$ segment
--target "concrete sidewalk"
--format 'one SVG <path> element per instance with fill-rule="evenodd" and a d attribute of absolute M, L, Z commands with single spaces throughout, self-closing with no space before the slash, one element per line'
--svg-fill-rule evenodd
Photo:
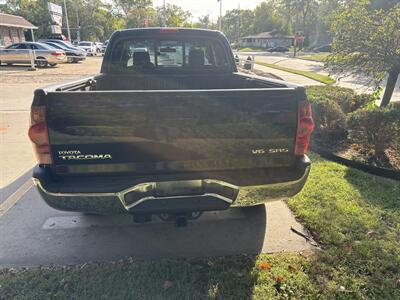
<path fill-rule="evenodd" d="M 273 74 L 281 78 L 286 81 L 295 83 L 300 84 L 305 86 L 316 85 L 325 85 L 322 83 L 303 76 L 287 72 L 272 68 L 261 65 L 255 63 L 254 68 L 256 70 Z"/>
<path fill-rule="evenodd" d="M 329 75 L 329 73 L 324 68 L 324 64 L 320 62 L 312 61 L 301 59 L 281 56 L 267 55 L 256 55 L 257 60 L 278 65 L 281 66 L 294 69 L 316 72 L 325 75 Z M 369 79 L 364 76 L 354 76 L 342 77 L 331 75 L 337 82 L 333 85 L 352 89 L 359 93 L 370 93 L 374 90 L 368 86 Z M 303 80 L 298 77 L 304 77 L 302 76 L 293 74 L 271 68 L 268 68 L 270 73 L 275 74 L 285 80 L 306 85 L 321 85 L 321 83 L 305 78 L 309 80 Z M 392 97 L 392 102 L 400 101 L 400 76 L 397 82 L 395 90 Z M 386 81 L 382 82 L 382 87 L 385 87 Z M 262 66 L 257 65 L 256 69 L 258 69 Z M 381 95 L 383 96 L 384 90 L 383 90 Z"/>

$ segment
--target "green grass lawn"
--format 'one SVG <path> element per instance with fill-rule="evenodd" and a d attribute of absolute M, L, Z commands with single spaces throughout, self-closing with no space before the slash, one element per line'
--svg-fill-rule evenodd
<path fill-rule="evenodd" d="M 288 253 L 255 256 L 249 255 L 221 258 L 137 262 L 126 260 L 114 263 L 94 264 L 71 267 L 0 271 L 0 299 L 191 299 L 317 299 L 400 299 L 400 182 L 379 178 L 323 159 L 312 154 L 313 165 L 309 180 L 301 193 L 289 201 L 289 206 L 315 236 L 322 246 L 322 250 L 312 255 L 308 253 Z"/>
<path fill-rule="evenodd" d="M 306 55 L 302 56 L 298 56 L 297 58 L 306 60 L 322 62 L 325 62 L 329 54 L 330 53 L 317 53 L 319 54 Z"/>
<path fill-rule="evenodd" d="M 255 63 L 261 65 L 272 68 L 287 72 L 292 73 L 306 77 L 314 80 L 328 85 L 332 84 L 336 82 L 334 79 L 329 76 L 310 71 L 307 71 L 289 68 L 285 67 L 275 64 L 267 63 L 265 62 L 255 61 Z"/>
<path fill-rule="evenodd" d="M 265 51 L 265 49 L 264 48 L 250 47 L 246 47 L 244 48 L 240 48 L 236 51 L 241 52 L 258 52 Z"/>

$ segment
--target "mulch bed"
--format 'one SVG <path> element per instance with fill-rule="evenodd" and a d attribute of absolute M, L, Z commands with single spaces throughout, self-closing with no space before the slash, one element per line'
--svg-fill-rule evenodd
<path fill-rule="evenodd" d="M 349 160 L 351 160 L 376 167 L 389 169 L 391 170 L 400 171 L 400 149 L 390 148 L 385 151 L 385 157 L 379 158 L 374 155 L 373 149 L 368 149 L 364 148 L 359 145 L 350 143 L 349 141 L 336 141 L 335 144 L 326 142 L 319 141 L 315 141 L 316 145 L 322 147 L 327 150 L 329 150 L 334 154 Z"/>

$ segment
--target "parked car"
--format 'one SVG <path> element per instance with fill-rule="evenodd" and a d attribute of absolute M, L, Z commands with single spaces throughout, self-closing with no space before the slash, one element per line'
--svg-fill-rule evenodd
<path fill-rule="evenodd" d="M 102 45 L 102 54 L 104 55 L 105 52 L 108 44 L 109 40 L 106 40 Z"/>
<path fill-rule="evenodd" d="M 80 61 L 82 61 L 86 59 L 86 53 L 85 53 L 82 51 L 81 51 L 70 49 L 63 45 L 63 44 L 46 41 L 44 43 L 54 48 L 62 50 L 66 53 L 67 58 L 67 62 L 72 63 L 76 63 Z"/>
<path fill-rule="evenodd" d="M 315 48 L 314 47 L 313 52 L 331 52 L 332 48 L 331 50 L 331 44 L 326 44 L 328 45 L 323 45 Z"/>
<path fill-rule="evenodd" d="M 71 50 L 77 51 L 77 52 L 81 53 L 81 54 L 86 56 L 86 51 L 80 48 L 75 46 L 68 41 L 61 40 L 57 39 L 41 39 L 43 40 L 39 40 L 39 42 L 49 42 L 58 44 L 62 46 Z"/>
<path fill-rule="evenodd" d="M 288 52 L 289 50 L 289 48 L 282 46 L 275 46 L 277 47 L 268 48 L 267 51 L 272 53 L 273 52 Z"/>
<path fill-rule="evenodd" d="M 5 63 L 9 65 L 16 64 L 31 64 L 31 50 L 33 50 L 34 58 L 36 66 L 42 68 L 49 66 L 47 65 L 54 66 L 58 64 L 66 62 L 66 53 L 62 50 L 56 49 L 49 46 L 43 43 L 35 42 L 24 42 L 20 43 L 13 44 L 5 48 L 0 50 L 0 63 Z"/>
<path fill-rule="evenodd" d="M 120 213 L 133 214 L 136 221 L 143 222 L 156 213 L 162 220 L 195 219 L 205 211 L 223 210 L 233 206 L 251 206 L 296 195 L 304 185 L 310 170 L 310 160 L 306 155 L 313 126 L 311 110 L 304 87 L 287 82 L 238 72 L 228 40 L 218 31 L 193 29 L 149 28 L 118 31 L 112 35 L 99 74 L 88 78 L 36 90 L 31 108 L 31 125 L 29 133 L 39 163 L 33 170 L 33 180 L 43 199 L 51 206 L 59 210 L 106 214 Z M 157 60 L 161 53 L 169 57 L 164 61 Z"/>
<path fill-rule="evenodd" d="M 89 55 L 93 56 L 97 54 L 97 47 L 95 43 L 94 42 L 82 41 L 78 44 L 78 47 L 86 51 L 87 55 Z"/>

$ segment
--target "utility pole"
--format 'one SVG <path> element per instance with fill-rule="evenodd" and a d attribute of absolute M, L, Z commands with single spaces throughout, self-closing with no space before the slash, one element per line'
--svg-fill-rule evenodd
<path fill-rule="evenodd" d="M 222 31 L 222 0 L 217 0 L 220 4 L 220 8 L 219 23 L 219 31 Z"/>
<path fill-rule="evenodd" d="M 163 27 L 167 27 L 166 24 L 166 2 L 167 1 L 163 0 Z"/>
<path fill-rule="evenodd" d="M 80 36 L 80 24 L 78 10 L 76 10 L 77 24 L 77 41 L 79 42 L 81 41 Z"/>
<path fill-rule="evenodd" d="M 241 34 L 241 11 L 240 2 L 238 5 L 238 29 L 237 40 L 238 42 Z"/>
<path fill-rule="evenodd" d="M 69 41 L 71 41 L 70 29 L 69 26 L 68 15 L 67 11 L 66 0 L 64 0 L 64 5 L 66 20 L 67 29 L 68 37 Z"/>

